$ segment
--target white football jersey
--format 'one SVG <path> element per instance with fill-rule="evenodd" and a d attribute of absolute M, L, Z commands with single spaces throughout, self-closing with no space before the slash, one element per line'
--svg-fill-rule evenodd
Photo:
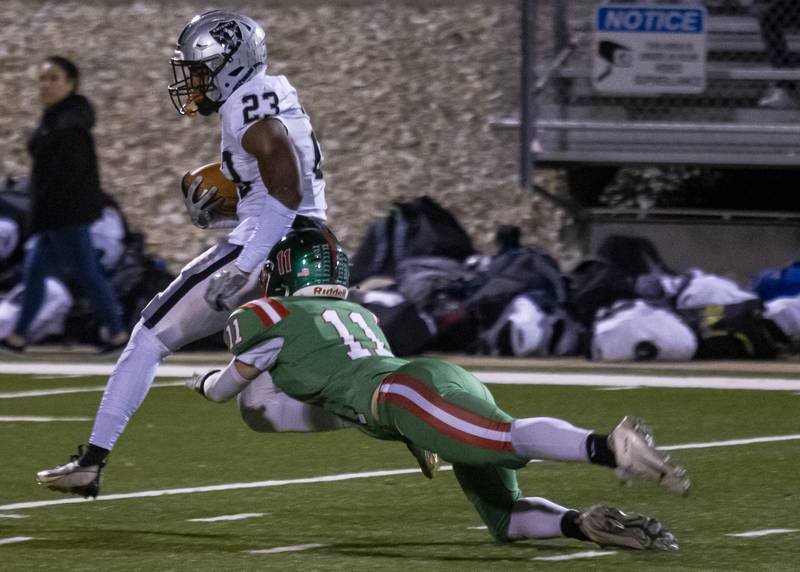
<path fill-rule="evenodd" d="M 230 242 L 242 245 L 250 234 L 264 206 L 267 190 L 261 178 L 256 158 L 245 151 L 242 146 L 242 138 L 250 126 L 257 120 L 270 116 L 282 122 L 285 127 L 300 162 L 302 199 L 297 213 L 320 220 L 326 220 L 325 184 L 321 169 L 321 164 L 323 157 L 308 116 L 299 102 L 296 90 L 284 76 L 258 74 L 233 92 L 219 110 L 221 121 L 221 162 L 223 174 L 237 185 L 239 200 L 237 207 L 237 215 L 240 223 L 230 235 Z"/>

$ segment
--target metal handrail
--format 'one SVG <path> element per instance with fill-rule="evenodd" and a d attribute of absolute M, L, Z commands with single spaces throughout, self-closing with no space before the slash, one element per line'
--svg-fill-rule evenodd
<path fill-rule="evenodd" d="M 536 126 L 547 129 L 576 130 L 644 132 L 660 131 L 677 132 L 694 132 L 703 133 L 708 132 L 739 133 L 800 134 L 800 125 L 756 124 L 749 123 L 745 124 L 723 123 L 707 124 L 684 122 L 623 122 L 580 120 L 539 119 Z M 510 127 L 514 126 L 513 122 L 518 120 L 508 118 L 497 120 L 496 125 Z"/>

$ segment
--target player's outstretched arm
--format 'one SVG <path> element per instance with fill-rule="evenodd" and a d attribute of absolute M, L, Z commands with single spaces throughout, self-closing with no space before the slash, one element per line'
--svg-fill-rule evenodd
<path fill-rule="evenodd" d="M 254 379 L 262 372 L 255 367 L 234 359 L 222 370 L 213 370 L 203 373 L 197 373 L 185 383 L 187 388 L 195 390 L 207 399 L 216 402 L 227 402 L 238 394 Z"/>

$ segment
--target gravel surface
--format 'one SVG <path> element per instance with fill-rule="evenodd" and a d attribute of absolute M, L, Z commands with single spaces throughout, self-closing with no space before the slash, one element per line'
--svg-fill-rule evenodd
<path fill-rule="evenodd" d="M 566 216 L 546 202 L 517 188 L 517 133 L 490 128 L 488 118 L 516 112 L 518 92 L 518 11 L 516 2 L 455 1 L 323 1 L 221 2 L 205 6 L 184 2 L 98 2 L 6 0 L 0 18 L 5 39 L 0 45 L 0 138 L 3 175 L 26 174 L 29 166 L 24 141 L 40 115 L 36 82 L 36 64 L 54 52 L 76 59 L 84 75 L 82 90 L 95 104 L 98 114 L 97 138 L 104 187 L 119 199 L 134 228 L 145 233 L 149 250 L 165 258 L 174 271 L 215 240 L 216 234 L 196 229 L 188 223 L 176 188 L 183 172 L 219 158 L 219 130 L 217 117 L 191 119 L 180 117 L 173 109 L 166 90 L 170 74 L 168 62 L 178 33 L 193 14 L 209 8 L 237 8 L 257 19 L 267 29 L 270 73 L 288 75 L 310 114 L 325 156 L 330 222 L 348 248 L 356 249 L 370 223 L 387 213 L 393 202 L 427 194 L 449 209 L 467 229 L 479 249 L 491 253 L 494 230 L 502 223 L 522 226 L 524 243 L 540 245 L 561 260 L 575 255 L 559 238 Z M 553 173 L 541 172 L 538 183 L 558 192 L 558 179 Z"/>

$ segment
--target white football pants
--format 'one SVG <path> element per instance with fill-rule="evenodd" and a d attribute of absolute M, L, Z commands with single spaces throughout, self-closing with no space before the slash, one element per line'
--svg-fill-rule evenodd
<path fill-rule="evenodd" d="M 222 331 L 228 318 L 229 311 L 213 311 L 203 298 L 210 278 L 217 271 L 232 267 L 242 247 L 222 241 L 204 252 L 185 266 L 176 279 L 153 299 L 142 312 L 142 318 L 133 330 L 130 340 L 118 360 L 110 377 L 98 409 L 89 443 L 111 450 L 136 410 L 140 407 L 152 385 L 158 366 L 164 358 L 189 343 Z M 264 394 L 261 385 L 254 382 L 248 405 L 252 410 L 245 422 L 257 424 L 255 411 L 261 416 L 261 428 L 272 425 L 273 430 L 301 430 L 297 429 L 277 429 L 287 425 L 302 426 L 301 419 L 313 420 L 318 417 L 304 410 L 304 405 L 275 390 Z M 251 281 L 243 291 L 241 302 L 260 296 L 257 290 L 258 273 L 252 272 Z M 268 395 L 264 404 L 256 404 L 251 397 L 257 394 Z M 288 410 L 281 410 L 285 401 Z"/>

